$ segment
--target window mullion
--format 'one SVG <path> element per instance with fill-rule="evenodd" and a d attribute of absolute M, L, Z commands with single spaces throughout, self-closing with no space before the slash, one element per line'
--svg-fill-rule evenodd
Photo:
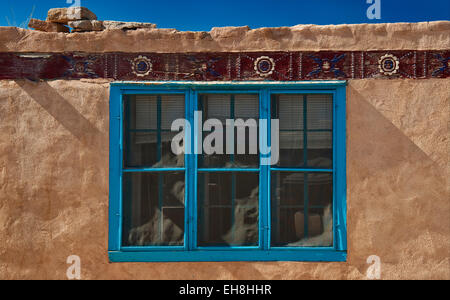
<path fill-rule="evenodd" d="M 231 174 L 232 178 L 231 197 L 231 220 L 232 228 L 235 228 L 233 225 L 235 222 L 235 209 L 236 189 L 236 174 L 237 173 L 233 172 Z M 235 120 L 235 96 L 233 93 L 230 97 L 230 119 Z M 235 163 L 235 154 L 231 154 L 231 163 Z M 232 234 L 232 240 L 234 240 L 234 238 L 235 230 L 233 229 Z"/>
<path fill-rule="evenodd" d="M 197 92 L 191 89 L 189 89 L 187 93 L 188 105 L 188 109 L 187 116 L 188 120 L 191 125 L 191 132 L 190 136 L 191 140 L 190 147 L 191 147 L 189 156 L 188 154 L 186 173 L 186 182 L 188 198 L 186 208 L 187 212 L 186 223 L 187 221 L 186 232 L 187 239 L 186 242 L 187 250 L 194 250 L 197 246 L 197 175 L 197 156 L 194 151 L 198 136 L 195 131 L 194 120 L 195 111 L 197 110 Z"/>
<path fill-rule="evenodd" d="M 159 241 L 162 245 L 163 239 L 163 176 L 160 172 L 158 175 L 158 206 L 159 212 L 158 233 Z M 161 162 L 162 158 L 161 139 L 162 141 L 161 133 L 162 105 L 162 99 L 159 94 L 157 97 L 157 162 Z"/>
<path fill-rule="evenodd" d="M 307 168 L 308 164 L 308 150 L 307 152 L 308 146 L 308 108 L 307 96 L 306 93 L 303 97 L 303 134 L 304 134 L 303 138 L 304 146 L 303 144 L 304 163 L 304 167 Z M 309 233 L 309 201 L 308 188 L 309 190 L 308 181 L 308 175 L 307 171 L 304 175 L 304 237 L 308 239 Z"/>
<path fill-rule="evenodd" d="M 123 109 L 122 111 L 123 96 L 119 88 L 111 88 L 110 117 L 110 151 L 109 170 L 110 174 L 109 179 L 109 187 L 110 191 L 109 195 L 110 199 L 109 210 L 109 232 L 108 251 L 120 251 L 122 231 L 121 229 L 122 207 L 121 203 L 122 185 L 121 181 L 122 175 L 122 161 L 123 143 L 122 138 L 123 134 L 122 130 L 123 126 Z"/>
<path fill-rule="evenodd" d="M 260 148 L 260 195 L 259 193 L 260 201 L 260 247 L 264 250 L 268 250 L 270 247 L 270 203 L 271 199 L 270 194 L 270 166 L 261 164 L 263 156 Z M 262 132 L 261 127 L 259 131 L 260 141 L 267 139 L 267 145 L 271 146 L 271 131 L 270 104 L 270 91 L 267 89 L 262 89 L 260 93 L 260 119 L 267 121 L 266 132 Z"/>
<path fill-rule="evenodd" d="M 336 156 L 334 159 L 335 164 L 334 167 L 334 171 L 335 198 L 334 200 L 335 204 L 335 231 L 336 235 L 335 240 L 336 241 L 335 246 L 336 250 L 343 251 L 347 250 L 347 226 L 346 222 L 347 216 L 346 193 L 347 189 L 346 176 L 346 91 L 345 87 L 339 87 L 336 91 L 334 98 L 335 103 L 334 108 L 334 116 L 335 120 L 334 125 L 334 131 L 336 135 L 334 146 L 336 150 Z"/>

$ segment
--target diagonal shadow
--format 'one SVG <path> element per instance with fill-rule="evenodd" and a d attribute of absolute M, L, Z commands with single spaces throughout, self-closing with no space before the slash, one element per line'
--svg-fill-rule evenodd
<path fill-rule="evenodd" d="M 448 234 L 450 226 L 450 208 L 447 189 L 446 166 L 441 164 L 424 151 L 399 128 L 386 117 L 363 95 L 355 87 L 348 85 L 349 100 L 347 112 L 348 138 L 347 142 L 348 178 L 348 215 L 349 263 L 365 274 L 367 268 L 366 257 L 375 254 L 393 265 L 408 262 L 411 268 L 419 266 L 421 257 L 426 257 L 431 261 L 438 261 L 443 258 L 440 254 L 447 246 L 437 238 L 442 232 Z M 430 242 L 426 251 L 418 242 L 425 237 L 429 238 Z M 413 263 L 410 257 L 404 256 L 405 250 L 415 253 L 417 261 Z M 426 141 L 433 133 L 429 131 L 422 134 L 421 138 Z M 408 131 L 413 132 L 416 128 L 409 126 Z M 424 124 L 417 124 L 419 129 Z M 437 103 L 435 109 L 439 109 Z"/>
<path fill-rule="evenodd" d="M 14 81 L 35 101 L 41 106 L 67 130 L 81 142 L 86 146 L 93 147 L 98 143 L 102 133 L 87 119 L 79 112 L 62 96 L 51 86 L 46 82 L 34 83 L 21 80 Z"/>
<path fill-rule="evenodd" d="M 436 162 L 400 129 L 396 126 L 353 87 L 349 85 L 348 92 L 350 94 L 347 114 L 348 118 L 347 123 L 347 139 L 348 146 L 347 153 L 349 165 L 358 165 L 358 168 L 366 170 L 371 173 L 390 169 L 402 164 L 406 163 L 426 165 L 430 165 L 441 174 L 445 174 L 445 166 L 440 165 Z"/>

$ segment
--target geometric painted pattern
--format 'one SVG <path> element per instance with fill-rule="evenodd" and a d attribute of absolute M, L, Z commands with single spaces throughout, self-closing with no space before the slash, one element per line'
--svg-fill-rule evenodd
<path fill-rule="evenodd" d="M 450 74 L 450 51 L 389 51 L 355 51 L 289 52 L 194 53 L 51 53 L 0 53 L 0 79 L 29 79 L 34 81 L 60 79 L 103 78 L 107 79 L 133 81 L 292 81 L 346 79 L 384 79 L 407 78 L 413 79 L 430 78 L 448 78 Z"/>

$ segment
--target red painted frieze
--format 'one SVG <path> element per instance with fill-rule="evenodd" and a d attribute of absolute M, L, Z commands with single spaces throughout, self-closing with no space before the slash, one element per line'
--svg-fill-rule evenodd
<path fill-rule="evenodd" d="M 450 51 L 373 51 L 351 52 L 340 51 L 306 52 L 254 52 L 232 53 L 185 53 L 181 54 L 161 53 L 0 53 L 0 79 L 29 79 L 34 81 L 60 79 L 101 78 L 118 80 L 141 81 L 290 81 L 347 79 L 446 78 L 450 75 Z"/>

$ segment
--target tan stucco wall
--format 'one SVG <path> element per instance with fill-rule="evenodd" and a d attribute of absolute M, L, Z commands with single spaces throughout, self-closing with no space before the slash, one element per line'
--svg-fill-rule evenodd
<path fill-rule="evenodd" d="M 450 279 L 450 206 L 448 186 L 450 79 L 430 80 L 357 80 L 348 82 L 348 218 L 349 254 L 347 263 L 295 263 L 291 262 L 237 263 L 157 263 L 109 264 L 107 255 L 108 201 L 108 105 L 109 83 L 104 81 L 58 81 L 35 83 L 20 81 L 0 81 L 0 238 L 0 278 L 66 279 L 67 256 L 74 254 L 81 257 L 83 279 L 137 278 L 146 279 L 268 279 L 365 278 L 367 267 L 366 258 L 376 254 L 382 259 L 382 278 L 441 278 Z"/>
<path fill-rule="evenodd" d="M 449 170 L 450 79 L 399 80 L 350 80 L 347 90 L 348 136 L 348 234 L 349 240 L 348 263 L 295 263 L 291 262 L 217 263 L 109 263 L 107 253 L 108 224 L 109 80 L 61 80 L 36 83 L 24 80 L 0 80 L 0 279 L 66 279 L 67 257 L 75 254 L 81 257 L 82 279 L 339 279 L 343 278 L 364 279 L 368 265 L 365 260 L 371 255 L 378 255 L 382 260 L 382 279 L 416 278 L 421 279 L 450 279 L 450 217 Z M 222 28 L 207 33 L 180 32 L 164 29 L 75 34 L 41 33 L 14 28 L 0 28 L 0 52 L 55 52 L 70 51 L 103 52 L 112 51 L 141 52 L 251 51 L 274 50 L 306 51 L 311 50 L 349 50 L 450 49 L 450 22 L 430 22 L 432 23 L 323 26 L 300 26 L 274 29 Z"/>

